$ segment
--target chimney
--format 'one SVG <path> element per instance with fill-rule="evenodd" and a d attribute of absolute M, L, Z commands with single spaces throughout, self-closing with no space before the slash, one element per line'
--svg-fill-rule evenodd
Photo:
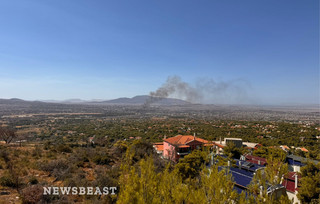
<path fill-rule="evenodd" d="M 263 186 L 260 186 L 260 196 L 263 196 Z"/>
<path fill-rule="evenodd" d="M 297 173 L 293 176 L 295 176 L 295 191 L 298 187 L 298 177 Z"/>
<path fill-rule="evenodd" d="M 230 161 L 229 159 L 227 163 L 228 167 L 230 167 Z"/>
<path fill-rule="evenodd" d="M 214 154 L 212 152 L 211 157 L 211 165 L 215 164 L 214 163 Z"/>
<path fill-rule="evenodd" d="M 261 161 L 259 160 L 258 159 L 258 164 L 261 165 Z"/>
<path fill-rule="evenodd" d="M 222 140 L 220 136 L 220 144 L 222 144 Z"/>
<path fill-rule="evenodd" d="M 166 135 L 164 135 L 164 141 L 166 139 Z"/>
<path fill-rule="evenodd" d="M 194 132 L 194 141 L 196 138 L 196 134 Z"/>
<path fill-rule="evenodd" d="M 242 165 L 241 161 L 239 161 L 239 169 L 241 169 L 241 165 Z"/>

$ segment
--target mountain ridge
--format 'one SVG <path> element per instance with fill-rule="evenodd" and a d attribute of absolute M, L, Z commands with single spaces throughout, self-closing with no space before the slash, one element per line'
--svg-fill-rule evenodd
<path fill-rule="evenodd" d="M 145 104 L 149 101 L 153 101 L 151 100 L 151 96 L 145 95 L 138 95 L 131 98 L 125 97 L 109 100 L 99 102 L 97 103 L 111 104 L 115 104 L 134 105 L 141 105 Z M 154 101 L 154 102 L 149 104 L 162 105 L 184 105 L 191 104 L 191 103 L 180 99 L 170 98 L 159 98 L 155 100 Z"/>
<path fill-rule="evenodd" d="M 180 99 L 170 98 L 158 98 L 155 100 L 151 100 L 151 96 L 145 95 L 138 95 L 131 98 L 127 97 L 122 97 L 114 99 L 106 100 L 86 100 L 78 99 L 56 100 L 26 100 L 17 98 L 5 99 L 0 99 L 0 104 L 32 104 L 37 103 L 58 104 L 96 104 L 117 105 L 143 105 L 150 101 L 152 101 L 153 102 L 149 104 L 158 105 L 188 105 L 192 103 Z"/>

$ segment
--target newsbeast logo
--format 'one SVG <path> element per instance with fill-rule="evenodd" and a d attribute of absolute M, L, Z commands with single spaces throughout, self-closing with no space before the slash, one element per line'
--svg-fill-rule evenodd
<path fill-rule="evenodd" d="M 117 190 L 117 187 L 105 187 L 101 188 L 97 187 L 43 187 L 43 195 L 106 195 L 110 194 L 111 195 L 115 195 Z"/>

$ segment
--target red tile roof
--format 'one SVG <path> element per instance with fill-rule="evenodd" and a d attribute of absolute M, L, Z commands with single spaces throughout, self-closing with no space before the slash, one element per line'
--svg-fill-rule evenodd
<path fill-rule="evenodd" d="M 188 145 L 183 145 L 179 146 L 179 148 L 187 148 L 191 146 Z"/>
<path fill-rule="evenodd" d="M 195 140 L 201 143 L 209 143 L 208 141 L 197 137 L 195 137 L 191 135 L 177 135 L 177 136 L 166 139 L 164 141 L 169 143 L 173 145 L 184 145 L 190 142 Z"/>
<path fill-rule="evenodd" d="M 296 173 L 298 175 L 298 179 L 302 178 L 301 177 L 301 175 L 300 175 L 295 172 L 288 172 L 285 176 L 286 179 L 293 180 L 294 182 L 295 178 Z"/>
<path fill-rule="evenodd" d="M 283 148 L 289 150 L 291 149 L 286 145 L 282 145 Z"/>
<path fill-rule="evenodd" d="M 215 144 L 212 143 L 208 143 L 210 144 L 204 144 L 204 146 L 213 146 Z"/>
<path fill-rule="evenodd" d="M 304 147 L 300 148 L 301 150 L 302 151 L 307 152 L 309 151 L 305 148 Z"/>
<path fill-rule="evenodd" d="M 215 142 L 214 144 L 219 147 L 222 148 L 223 148 L 225 147 L 221 144 Z"/>
<path fill-rule="evenodd" d="M 298 181 L 301 177 L 301 175 L 300 175 L 295 172 L 288 172 L 285 176 L 285 178 L 282 183 L 283 186 L 286 187 L 286 190 L 291 192 L 295 192 L 295 190 L 299 190 L 297 189 L 299 188 L 295 189 L 295 175 L 298 175 Z"/>
<path fill-rule="evenodd" d="M 282 184 L 286 189 L 286 190 L 291 192 L 295 192 L 295 182 L 290 180 L 284 179 L 282 183 Z"/>
<path fill-rule="evenodd" d="M 301 176 L 295 172 L 288 172 L 285 176 L 285 178 L 282 183 L 282 185 L 287 189 L 285 190 L 292 192 L 296 192 L 294 191 L 299 189 L 295 189 L 295 175 L 298 175 L 298 181 L 301 177 Z"/>
<path fill-rule="evenodd" d="M 154 146 L 155 147 L 157 151 L 163 151 L 164 147 L 164 145 L 162 144 L 155 143 Z"/>
<path fill-rule="evenodd" d="M 245 160 L 251 163 L 262 165 L 264 166 L 266 163 L 267 162 L 260 161 L 260 162 L 257 160 Z"/>
<path fill-rule="evenodd" d="M 265 165 L 267 162 L 265 158 L 257 157 L 258 156 L 248 155 L 249 154 L 245 155 L 246 160 L 252 163 L 259 164 L 260 161 L 260 165 Z"/>

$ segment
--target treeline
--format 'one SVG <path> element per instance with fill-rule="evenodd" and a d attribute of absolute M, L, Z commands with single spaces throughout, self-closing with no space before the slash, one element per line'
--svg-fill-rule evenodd
<path fill-rule="evenodd" d="M 72 123 L 49 128 L 39 136 L 42 140 L 59 140 L 64 143 L 87 142 L 89 137 L 95 136 L 96 145 L 104 145 L 110 147 L 119 140 L 133 140 L 137 138 L 141 138 L 149 142 L 161 142 L 165 136 L 170 137 L 180 134 L 187 135 L 193 135 L 195 132 L 198 137 L 209 140 L 219 140 L 220 138 L 231 137 L 241 138 L 245 141 L 260 143 L 264 146 L 277 146 L 284 145 L 298 147 L 305 147 L 310 151 L 307 153 L 295 149 L 291 149 L 292 152 L 301 156 L 308 157 L 315 159 L 320 159 L 320 141 L 316 136 L 320 136 L 320 132 L 315 125 L 296 124 L 281 122 L 249 121 L 217 121 L 194 119 L 181 119 L 153 120 L 139 119 L 135 120 L 125 119 L 118 120 L 98 121 L 87 121 L 79 123 Z"/>

